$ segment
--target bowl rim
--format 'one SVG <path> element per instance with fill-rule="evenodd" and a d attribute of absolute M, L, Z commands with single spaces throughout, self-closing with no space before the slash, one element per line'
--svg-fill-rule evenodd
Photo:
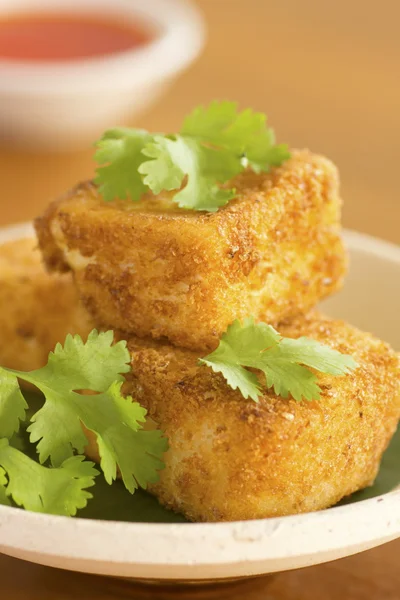
<path fill-rule="evenodd" d="M 205 39 L 205 25 L 201 12 L 191 0 L 145 0 L 115 0 L 111 3 L 107 0 L 61 0 L 57 5 L 57 12 L 90 15 L 91 11 L 97 16 L 103 15 L 143 22 L 147 26 L 157 32 L 148 43 L 140 47 L 114 54 L 80 60 L 45 63 L 34 63 L 0 60 L 0 93 L 10 97 L 23 93 L 29 96 L 75 96 L 82 93 L 95 93 L 99 91 L 110 94 L 114 88 L 119 91 L 144 84 L 148 85 L 170 78 L 188 66 L 199 54 L 203 47 Z M 56 12 L 49 0 L 20 0 L 20 6 L 27 6 L 27 11 L 48 8 L 50 12 Z M 0 15 L 8 12 L 17 13 L 19 7 L 11 4 L 11 0 L 0 0 Z"/>
<path fill-rule="evenodd" d="M 187 569 L 187 576 L 208 577 L 212 567 L 219 576 L 228 566 L 237 565 L 237 572 L 252 574 L 282 570 L 283 561 L 287 568 L 295 568 L 349 555 L 380 544 L 400 536 L 400 486 L 390 492 L 351 504 L 326 509 L 317 512 L 265 519 L 217 523 L 137 523 L 84 519 L 33 513 L 17 508 L 0 506 L 0 551 L 19 557 L 28 548 L 28 559 L 51 565 L 54 554 L 70 562 L 65 568 L 103 573 L 106 564 L 110 565 L 110 574 L 125 575 L 127 565 L 146 574 L 155 568 L 168 567 L 168 573 L 163 578 L 175 578 L 182 568 Z M 349 249 L 372 254 L 400 266 L 400 246 L 353 231 L 345 231 L 344 238 Z M 34 233 L 30 222 L 0 228 L 0 242 L 15 240 Z M 63 544 L 55 545 L 59 538 Z"/>

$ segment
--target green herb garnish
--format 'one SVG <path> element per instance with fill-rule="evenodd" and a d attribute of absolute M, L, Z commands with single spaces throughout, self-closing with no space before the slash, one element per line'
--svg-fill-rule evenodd
<path fill-rule="evenodd" d="M 274 389 L 276 395 L 286 398 L 290 395 L 296 400 L 319 400 L 321 391 L 316 374 L 309 369 L 311 368 L 322 373 L 340 376 L 348 373 L 359 366 L 352 357 L 341 353 L 312 339 L 301 337 L 297 339 L 284 338 L 271 326 L 264 323 L 255 323 L 254 318 L 246 318 L 242 325 L 237 319 L 224 333 L 217 349 L 199 362 L 210 367 L 216 372 L 222 373 L 231 389 L 239 389 L 244 398 L 250 398 L 257 402 L 262 392 L 263 384 L 258 374 L 247 369 L 252 368 L 262 372 L 265 377 L 265 387 Z"/>
<path fill-rule="evenodd" d="M 144 488 L 158 479 L 158 470 L 163 469 L 162 456 L 167 448 L 167 441 L 158 430 L 144 431 L 141 426 L 146 420 L 146 410 L 131 398 L 122 396 L 121 387 L 124 380 L 122 374 L 130 371 L 130 356 L 124 341 L 113 344 L 113 332 L 99 333 L 94 329 L 85 344 L 79 336 L 68 336 L 63 348 L 59 343 L 49 357 L 48 364 L 42 368 L 28 373 L 0 368 L 0 503 L 7 503 L 11 497 L 15 503 L 31 510 L 56 514 L 74 515 L 77 509 L 84 507 L 91 495 L 86 489 L 92 486 L 97 472 L 82 454 L 88 442 L 82 424 L 96 436 L 104 478 L 110 485 L 116 478 L 118 469 L 127 489 L 132 493 L 140 486 Z M 26 417 L 27 404 L 19 388 L 18 378 L 33 384 L 44 394 L 44 404 L 32 417 L 28 430 L 31 442 L 35 443 L 41 465 L 8 443 Z M 82 390 L 95 392 L 91 395 L 81 394 Z"/>
<path fill-rule="evenodd" d="M 110 201 L 117 198 L 138 201 L 144 193 L 150 191 L 157 194 L 164 190 L 170 191 L 177 190 L 172 199 L 182 208 L 213 212 L 235 197 L 235 190 L 219 187 L 248 167 L 257 172 L 267 171 L 273 166 L 279 165 L 290 156 L 287 145 L 276 145 L 273 130 L 267 127 L 266 116 L 248 109 L 239 113 L 235 102 L 212 102 L 207 108 L 198 107 L 186 118 L 179 134 L 152 134 L 140 129 L 119 128 L 108 130 L 98 142 L 95 158 L 101 166 L 97 169 L 96 181 L 105 200 Z"/>
<path fill-rule="evenodd" d="M 71 516 L 75 515 L 78 509 L 84 508 L 92 495 L 86 490 L 95 484 L 94 478 L 99 474 L 90 461 L 86 461 L 84 456 L 74 456 L 64 461 L 59 468 L 48 468 L 36 462 L 23 453 L 8 444 L 8 440 L 3 438 L 0 442 L 0 462 L 4 467 L 2 482 L 0 477 L 0 504 L 10 504 L 9 498 L 12 497 L 15 503 L 30 511 Z"/>

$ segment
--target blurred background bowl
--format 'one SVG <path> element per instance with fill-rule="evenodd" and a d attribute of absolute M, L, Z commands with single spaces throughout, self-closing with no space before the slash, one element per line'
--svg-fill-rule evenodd
<path fill-rule="evenodd" d="M 193 4 L 185 0 L 61 0 L 5 0 L 0 0 L 0 15 L 35 13 L 90 16 L 134 26 L 140 24 L 150 33 L 150 41 L 142 46 L 123 52 L 92 58 L 58 62 L 19 62 L 0 60 L 0 139 L 13 145 L 56 150 L 84 146 L 96 139 L 104 129 L 136 116 L 155 102 L 178 74 L 197 57 L 204 43 L 204 25 L 199 12 Z"/>
<path fill-rule="evenodd" d="M 241 108 L 249 107 L 267 113 L 270 125 L 275 129 L 278 141 L 324 154 L 336 163 L 340 172 L 344 205 L 344 225 L 398 243 L 400 215 L 398 164 L 398 133 L 400 129 L 400 79 L 397 75 L 400 62 L 400 1 L 382 0 L 377 11 L 372 0 L 336 0 L 332 2 L 317 0 L 271 0 L 192 0 L 207 24 L 207 42 L 199 58 L 149 110 L 127 115 L 120 120 L 125 125 L 156 131 L 178 131 L 184 118 L 195 106 L 208 103 L 214 99 L 238 101 Z M 38 145 L 20 143 L 18 149 L 3 137 L 0 130 L 0 225 L 29 220 L 40 214 L 51 199 L 63 193 L 78 182 L 93 177 L 96 166 L 93 156 L 93 143 L 98 135 L 85 135 L 87 142 L 78 150 L 69 150 L 60 137 L 55 151 L 44 152 Z M 161 10 L 172 19 L 174 0 L 161 0 L 151 19 L 161 19 Z M 23 107 L 21 118 L 32 122 L 37 109 L 35 100 L 25 101 L 20 97 Z M 16 11 L 22 0 L 6 0 L 0 0 L 0 12 Z M 150 0 L 127 0 L 130 5 L 146 11 L 155 4 Z M 186 61 L 191 35 L 187 44 L 179 48 L 180 60 Z M 48 6 L 55 11 L 66 0 L 48 0 Z M 3 70 L 0 75 L 1 90 L 15 84 L 6 80 Z M 96 97 L 89 112 L 96 112 L 105 99 Z M 7 127 L 10 118 L 0 106 L 0 118 Z M 115 10 L 120 0 L 109 0 L 108 10 Z M 173 27 L 184 27 L 176 12 Z M 68 125 L 74 132 L 85 124 L 74 125 L 70 119 Z M 135 92 L 128 100 L 136 111 Z M 111 127 L 117 123 L 111 116 L 105 127 Z M 18 122 L 14 126 L 21 131 L 26 126 Z M 105 3 L 96 1 L 97 12 Z M 195 28 L 202 27 L 197 16 Z"/>

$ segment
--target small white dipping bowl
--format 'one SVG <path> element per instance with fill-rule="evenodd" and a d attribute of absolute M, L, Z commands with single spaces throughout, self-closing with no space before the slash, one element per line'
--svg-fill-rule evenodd
<path fill-rule="evenodd" d="M 126 117 L 136 115 L 149 106 L 157 99 L 175 77 L 197 57 L 203 46 L 205 35 L 203 21 L 200 14 L 193 4 L 187 0 L 56 0 L 0 0 L 0 19 L 10 14 L 57 14 L 93 16 L 99 18 L 109 17 L 115 21 L 142 25 L 151 32 L 151 42 L 131 50 L 101 57 L 50 63 L 40 62 L 25 63 L 0 59 L 0 142 L 28 147 L 58 150 L 85 145 L 97 138 L 104 129 L 122 123 Z"/>

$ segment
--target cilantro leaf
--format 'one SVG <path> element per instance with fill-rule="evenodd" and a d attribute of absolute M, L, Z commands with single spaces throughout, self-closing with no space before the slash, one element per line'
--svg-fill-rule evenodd
<path fill-rule="evenodd" d="M 93 485 L 97 472 L 84 456 L 75 456 L 73 452 L 83 453 L 88 443 L 87 432 L 93 432 L 98 446 L 101 466 L 107 482 L 111 484 L 119 471 L 127 489 L 132 493 L 140 486 L 144 488 L 158 479 L 158 471 L 165 466 L 161 459 L 168 446 L 166 439 L 159 430 L 145 430 L 146 410 L 130 397 L 124 397 L 121 392 L 124 379 L 122 374 L 130 370 L 130 356 L 124 340 L 113 345 L 113 331 L 99 333 L 93 329 L 85 344 L 79 336 L 67 336 L 64 346 L 58 344 L 45 367 L 26 373 L 9 369 L 0 369 L 0 477 L 0 504 L 10 504 L 10 497 L 17 504 L 29 510 L 54 514 L 75 515 L 78 509 L 85 507 L 91 494 L 85 490 Z M 23 452 L 24 447 L 17 435 L 21 421 L 25 419 L 27 405 L 19 389 L 18 378 L 33 384 L 43 393 L 44 403 L 31 417 L 31 425 L 27 428 L 32 443 L 38 442 L 37 447 L 40 463 L 36 462 Z M 52 467 L 42 465 L 50 458 Z"/>
<path fill-rule="evenodd" d="M 105 200 L 130 197 L 134 201 L 139 199 L 144 192 L 149 190 L 158 195 L 162 190 L 177 191 L 171 198 L 182 208 L 214 212 L 235 196 L 235 190 L 220 187 L 248 166 L 257 172 L 268 171 L 271 166 L 279 165 L 290 156 L 286 145 L 276 145 L 273 130 L 267 127 L 266 115 L 248 109 L 239 112 L 235 102 L 212 102 L 209 106 L 196 108 L 185 120 L 179 134 L 170 135 L 150 134 L 142 130 L 120 128 L 108 131 L 97 144 L 96 160 L 102 165 L 98 168 L 96 181 Z"/>
<path fill-rule="evenodd" d="M 58 468 L 48 468 L 39 464 L 18 450 L 10 446 L 6 439 L 0 439 L 0 464 L 4 471 L 0 471 L 0 477 L 4 477 L 0 484 L 0 503 L 4 489 L 6 502 L 11 496 L 15 503 L 30 511 L 59 515 L 74 516 L 78 509 L 84 508 L 92 495 L 86 490 L 94 485 L 94 479 L 98 473 L 91 462 L 85 460 L 85 456 L 74 456 L 67 460 Z M 5 488 L 4 470 L 7 474 L 8 483 Z"/>
<path fill-rule="evenodd" d="M 8 497 L 6 488 L 7 484 L 7 480 L 6 475 L 4 470 L 0 467 L 0 505 L 10 505 L 11 503 L 9 497 Z"/>
<path fill-rule="evenodd" d="M 296 339 L 288 338 L 282 339 L 280 346 L 284 352 L 287 360 L 300 363 L 320 371 L 327 374 L 340 376 L 349 373 L 358 366 L 354 359 L 349 355 L 342 354 L 335 350 L 312 339 L 305 337 L 301 337 Z"/>
<path fill-rule="evenodd" d="M 155 194 L 159 194 L 163 190 L 173 190 L 181 187 L 185 175 L 186 169 L 191 170 L 190 157 L 187 153 L 187 147 L 183 139 L 175 137 L 170 138 L 159 136 L 154 136 L 153 141 L 147 144 L 143 150 L 143 155 L 153 160 L 143 162 L 139 167 L 139 172 L 144 176 L 143 181 Z"/>
<path fill-rule="evenodd" d="M 97 392 L 105 392 L 114 381 L 123 381 L 122 374 L 131 370 L 128 364 L 130 357 L 124 341 L 113 345 L 113 331 L 99 333 L 93 329 L 85 344 L 79 336 L 68 335 L 63 348 L 59 343 L 49 356 L 48 365 L 29 374 L 14 372 L 22 378 L 32 383 L 42 391 L 46 398 L 45 404 L 32 418 L 32 424 L 28 427 L 31 443 L 39 442 L 37 447 L 42 464 L 50 457 L 53 465 L 57 466 L 73 455 L 74 449 L 83 454 L 87 441 L 82 429 L 79 403 L 82 396 L 73 391 L 78 390 L 89 390 Z"/>
<path fill-rule="evenodd" d="M 17 379 L 5 369 L 0 368 L 0 437 L 11 438 L 19 429 L 20 421 L 24 421 L 26 410 L 28 406 L 20 390 Z"/>
<path fill-rule="evenodd" d="M 247 152 L 243 163 L 257 173 L 264 171 L 269 171 L 271 166 L 279 166 L 291 156 L 287 144 L 271 145 L 267 146 L 261 136 L 260 142 L 254 142 L 253 147 Z"/>
<path fill-rule="evenodd" d="M 273 130 L 267 127 L 266 115 L 262 113 L 257 113 L 250 109 L 238 112 L 237 103 L 229 102 L 220 102 L 214 101 L 207 107 L 197 107 L 184 121 L 181 134 L 194 137 L 214 146 L 227 149 L 239 156 L 245 158 L 244 165 L 251 165 L 258 173 L 262 170 L 268 170 L 271 165 L 278 165 L 291 155 L 286 151 L 282 152 L 287 146 L 275 146 L 275 136 Z"/>
<path fill-rule="evenodd" d="M 226 146 L 238 141 L 231 132 L 230 129 L 237 120 L 237 103 L 226 101 L 219 102 L 213 100 L 207 107 L 201 106 L 196 107 L 184 120 L 180 132 L 183 135 L 191 136 L 203 140 L 207 139 L 209 143 L 219 146 Z M 242 145 L 239 136 L 239 152 Z M 237 144 L 235 148 L 238 151 Z M 245 134 L 247 128 L 245 127 Z"/>
<path fill-rule="evenodd" d="M 144 177 L 144 183 L 150 187 L 156 194 L 163 190 L 179 189 L 187 175 L 187 184 L 174 197 L 174 201 L 182 208 L 200 210 L 215 211 L 234 197 L 234 190 L 221 189 L 217 183 L 227 181 L 242 169 L 239 158 L 226 151 L 220 151 L 204 146 L 198 141 L 180 136 L 175 136 L 171 138 L 156 136 L 153 143 L 149 144 L 143 151 L 144 155 L 152 159 L 145 162 L 139 167 L 139 171 Z"/>
<path fill-rule="evenodd" d="M 99 191 L 107 202 L 117 198 L 125 199 L 129 196 L 133 201 L 137 201 L 148 189 L 138 174 L 138 168 L 143 161 L 142 150 L 152 138 L 145 130 L 124 128 L 115 128 L 105 132 L 102 138 L 96 144 L 97 148 L 95 159 L 101 166 L 97 169 L 95 181 L 99 186 Z"/>
<path fill-rule="evenodd" d="M 223 335 L 219 345 L 215 351 L 199 361 L 216 371 L 222 373 L 230 387 L 240 390 L 244 398 L 250 398 L 257 402 L 262 390 L 262 379 L 248 368 L 256 369 L 264 374 L 266 387 L 274 389 L 275 394 L 287 398 L 290 394 L 296 401 L 320 399 L 320 391 L 316 374 L 308 369 L 312 368 L 322 373 L 341 376 L 349 373 L 358 366 L 354 359 L 316 341 L 305 337 L 295 339 L 283 338 L 270 326 L 263 323 L 255 323 L 254 318 L 248 318 L 242 324 L 238 321 L 234 322 Z"/>
<path fill-rule="evenodd" d="M 67 335 L 64 345 L 58 344 L 53 352 L 49 354 L 48 364 L 44 367 L 33 372 L 29 380 L 41 389 L 39 385 L 62 390 L 72 382 L 75 390 L 82 389 L 88 389 L 99 392 L 104 392 L 114 381 L 124 381 L 122 374 L 130 371 L 130 355 L 127 349 L 125 340 L 113 345 L 114 335 L 112 331 L 100 332 L 93 329 L 84 343 L 79 335 Z M 24 374 L 26 378 L 30 374 Z"/>
<path fill-rule="evenodd" d="M 116 477 L 119 469 L 126 487 L 132 494 L 138 486 L 146 487 L 147 483 L 157 481 L 159 471 L 163 466 L 161 458 L 167 447 L 167 441 L 158 430 L 149 431 L 141 430 L 146 419 L 146 411 L 136 402 L 122 396 L 121 389 L 124 379 L 122 375 L 130 370 L 130 356 L 124 340 L 113 345 L 113 332 L 98 333 L 95 329 L 89 336 L 85 344 L 79 336 L 68 336 L 63 347 L 59 343 L 54 352 L 50 353 L 48 363 L 45 367 L 28 373 L 4 370 L 11 382 L 8 387 L 14 392 L 18 377 L 35 385 L 44 394 L 45 403 L 32 417 L 28 430 L 31 442 L 36 444 L 41 464 L 50 459 L 53 467 L 62 467 L 68 459 L 72 458 L 75 451 L 82 455 L 88 442 L 82 426 L 94 433 L 98 444 L 102 467 L 106 479 L 110 484 Z M 10 401 L 7 408 L 10 415 L 14 415 Z M 82 390 L 90 390 L 91 394 L 82 394 Z M 10 422 L 9 416 L 5 422 Z"/>
<path fill-rule="evenodd" d="M 279 356 L 280 352 L 277 352 L 278 356 L 264 356 L 257 367 L 265 374 L 267 388 L 273 388 L 276 395 L 284 398 L 288 398 L 289 394 L 297 401 L 304 399 L 310 401 L 320 399 L 320 391 L 317 376 L 308 369 L 297 363 L 292 363 L 283 356 Z"/>
<path fill-rule="evenodd" d="M 216 350 L 199 362 L 212 368 L 214 372 L 221 372 L 232 389 L 239 389 L 245 398 L 249 397 L 256 401 L 261 393 L 261 384 L 256 374 L 246 369 L 241 365 L 251 366 L 247 365 L 264 350 L 277 344 L 280 338 L 273 328 L 263 323 L 256 324 L 253 319 L 249 318 L 244 321 L 243 327 L 238 320 L 234 321 L 223 336 Z"/>
<path fill-rule="evenodd" d="M 157 471 L 163 468 L 163 464 L 160 458 L 167 449 L 167 442 L 160 431 L 139 431 L 146 419 L 146 410 L 130 397 L 123 397 L 121 393 L 121 383 L 115 382 L 104 394 L 80 396 L 72 400 L 76 403 L 75 409 L 85 427 L 94 433 L 96 437 L 101 461 L 101 466 L 107 482 L 111 484 L 116 478 L 118 468 L 127 489 L 132 493 L 139 485 L 144 488 L 150 483 L 157 481 L 158 477 Z"/>
<path fill-rule="evenodd" d="M 74 399 L 74 393 L 70 390 L 42 390 L 45 394 L 46 400 L 42 408 L 32 416 L 30 425 L 27 430 L 30 435 L 30 443 L 38 442 L 37 447 L 40 463 L 44 463 L 50 458 L 52 465 L 56 467 L 60 466 L 64 461 L 73 456 L 75 450 L 82 455 L 87 444 L 87 439 L 82 428 L 79 412 L 75 404 L 70 398 Z"/>
<path fill-rule="evenodd" d="M 81 454 L 87 444 L 87 439 L 82 429 L 82 424 L 95 434 L 101 460 L 100 464 L 107 482 L 111 484 L 116 478 L 118 468 L 127 489 L 132 493 L 139 485 L 144 488 L 158 479 L 157 471 L 164 467 L 160 457 L 167 449 L 167 442 L 160 431 L 139 431 L 146 419 L 146 410 L 129 397 L 123 397 L 121 393 L 122 382 L 114 382 L 104 393 L 93 395 L 82 395 L 72 391 L 61 396 L 47 395 L 45 405 L 33 417 L 29 429 L 32 443 L 40 440 L 37 447 L 41 463 L 50 457 L 53 464 L 57 466 L 67 457 L 72 456 L 74 448 Z M 54 436 L 54 428 L 62 434 Z"/>

